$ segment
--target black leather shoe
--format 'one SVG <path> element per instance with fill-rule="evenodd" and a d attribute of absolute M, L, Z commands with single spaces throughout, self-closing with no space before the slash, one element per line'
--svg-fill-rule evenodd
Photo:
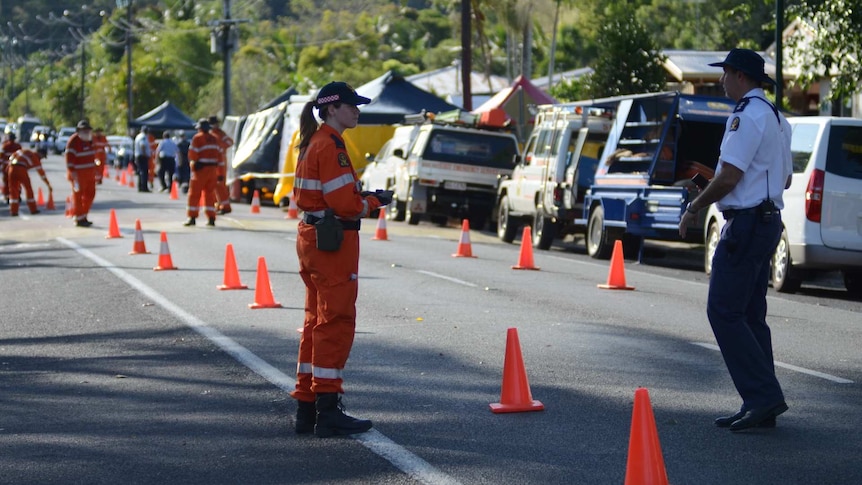
<path fill-rule="evenodd" d="M 195 226 L 196 224 L 196 219 L 194 218 L 190 218 L 182 225 L 187 226 Z"/>
<path fill-rule="evenodd" d="M 213 227 L 211 226 L 215 226 L 215 218 L 209 218 L 207 225 Z"/>
<path fill-rule="evenodd" d="M 83 220 L 77 221 L 76 224 L 77 227 L 88 227 L 92 226 L 92 222 L 89 221 L 85 219 Z"/>
<path fill-rule="evenodd" d="M 743 417 L 733 422 L 730 426 L 730 431 L 735 432 L 751 428 L 756 427 L 765 421 L 771 418 L 773 419 L 777 416 L 788 410 L 786 403 L 782 402 L 778 404 L 768 407 L 747 410 Z"/>
<path fill-rule="evenodd" d="M 725 416 L 716 418 L 714 422 L 716 426 L 722 428 L 726 428 L 730 427 L 732 423 L 744 417 L 745 413 L 744 411 L 740 411 L 735 414 L 730 416 Z M 766 428 L 774 428 L 776 425 L 776 420 L 774 416 L 766 419 L 757 425 L 757 427 Z"/>

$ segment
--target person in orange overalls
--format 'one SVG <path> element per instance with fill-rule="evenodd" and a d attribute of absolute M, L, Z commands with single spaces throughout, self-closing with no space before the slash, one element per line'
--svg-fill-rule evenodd
<path fill-rule="evenodd" d="M 358 95 L 347 83 L 334 82 L 323 86 L 315 100 L 305 105 L 300 118 L 300 138 L 298 162 L 295 174 L 294 195 L 298 207 L 305 213 L 298 226 L 297 251 L 301 276 L 306 286 L 305 319 L 299 349 L 296 387 L 290 394 L 298 401 L 295 431 L 299 433 L 313 432 L 319 437 L 367 432 L 372 426 L 371 420 L 356 419 L 343 413 L 341 405 L 342 374 L 354 340 L 358 273 L 360 219 L 391 201 L 391 193 L 372 194 L 360 192 L 360 184 L 347 152 L 342 134 L 345 129 L 356 127 L 359 115 L 358 105 L 369 103 L 369 99 Z M 339 248 L 333 251 L 318 250 L 316 225 L 330 209 L 343 227 L 343 239 Z M 324 124 L 318 125 L 313 113 L 315 107 Z"/>
<path fill-rule="evenodd" d="M 9 204 L 9 187 L 7 171 L 7 165 L 12 154 L 13 154 L 22 148 L 20 144 L 17 143 L 15 133 L 9 133 L 0 150 L 0 172 L 2 172 L 3 192 L 4 200 Z"/>
<path fill-rule="evenodd" d="M 218 117 L 212 115 L 208 120 L 211 127 L 211 133 L 218 139 L 220 148 L 220 156 L 216 188 L 217 214 L 223 215 L 231 212 L 232 210 L 230 203 L 229 191 L 226 184 L 227 166 L 227 150 L 234 144 L 234 140 L 226 133 L 220 129 L 220 123 Z"/>
<path fill-rule="evenodd" d="M 183 225 L 188 226 L 194 226 L 200 210 L 199 206 L 202 192 L 204 193 L 205 211 L 208 218 L 208 226 L 214 226 L 216 214 L 215 207 L 215 186 L 217 182 L 217 168 L 220 150 L 218 140 L 210 132 L 210 126 L 207 118 L 201 118 L 196 125 L 198 131 L 192 139 L 189 151 L 189 159 L 191 167 L 191 177 L 187 203 L 187 213 L 188 219 Z"/>
<path fill-rule="evenodd" d="M 156 163 L 159 140 L 157 139 L 152 131 L 148 131 L 147 138 L 150 150 L 150 154 L 148 162 L 148 176 L 147 180 L 149 189 L 154 191 L 154 183 L 156 171 Z"/>
<path fill-rule="evenodd" d="M 93 132 L 92 142 L 95 149 L 95 154 L 97 169 L 95 183 L 101 186 L 105 167 L 107 163 L 107 153 L 110 149 L 110 147 L 107 139 L 103 132 L 102 128 L 96 128 Z"/>
<path fill-rule="evenodd" d="M 31 214 L 37 214 L 40 212 L 37 207 L 33 189 L 28 171 L 35 168 L 51 193 L 52 187 L 41 164 L 41 156 L 37 152 L 27 149 L 21 149 L 11 155 L 8 163 L 7 172 L 9 185 L 10 197 L 10 216 L 18 216 L 21 191 L 22 186 L 27 194 L 26 203 Z"/>
<path fill-rule="evenodd" d="M 81 120 L 77 125 L 76 133 L 72 134 L 67 143 L 65 154 L 67 166 L 67 178 L 72 186 L 73 192 L 76 227 L 88 227 L 93 224 L 88 219 L 88 214 L 93 202 L 96 191 L 96 174 L 99 169 L 96 164 L 96 151 L 92 139 L 92 128 L 87 120 Z"/>

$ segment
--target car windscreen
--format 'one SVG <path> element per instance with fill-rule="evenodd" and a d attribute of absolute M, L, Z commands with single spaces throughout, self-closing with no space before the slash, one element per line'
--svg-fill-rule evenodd
<path fill-rule="evenodd" d="M 429 160 L 475 165 L 503 169 L 511 169 L 517 149 L 515 142 L 512 138 L 502 136 L 486 135 L 470 132 L 464 132 L 440 130 L 433 130 L 422 157 Z"/>
<path fill-rule="evenodd" d="M 803 173 L 806 169 L 813 153 L 816 140 L 820 130 L 820 126 L 815 123 L 798 123 L 793 126 L 791 142 L 791 150 L 793 169 L 793 173 Z"/>
<path fill-rule="evenodd" d="M 832 124 L 827 155 L 826 171 L 830 173 L 844 177 L 856 179 L 862 179 L 862 127 L 856 126 L 837 126 Z"/>

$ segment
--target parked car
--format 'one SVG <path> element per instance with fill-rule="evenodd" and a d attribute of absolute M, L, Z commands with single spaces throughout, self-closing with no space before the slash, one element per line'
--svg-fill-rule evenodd
<path fill-rule="evenodd" d="M 772 285 L 778 292 L 795 293 L 804 280 L 817 272 L 841 270 L 846 290 L 858 298 L 862 297 L 862 119 L 831 117 L 795 117 L 787 119 L 793 128 L 791 148 L 793 159 L 793 178 L 791 187 L 782 194 L 785 206 L 781 213 L 784 229 L 772 261 Z M 713 205 L 709 210 L 706 221 L 705 272 L 710 272 L 712 259 L 724 221 Z"/>
<path fill-rule="evenodd" d="M 57 155 L 65 151 L 66 145 L 70 136 L 76 132 L 76 127 L 65 126 L 60 128 L 55 138 L 53 150 Z"/>
<path fill-rule="evenodd" d="M 132 137 L 117 135 L 106 136 L 110 147 L 108 154 L 108 164 L 117 168 L 125 168 L 131 160 L 133 156 L 133 141 Z"/>

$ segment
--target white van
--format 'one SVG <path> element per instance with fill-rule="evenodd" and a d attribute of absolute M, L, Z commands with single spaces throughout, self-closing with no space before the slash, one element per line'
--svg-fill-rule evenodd
<path fill-rule="evenodd" d="M 784 230 L 772 261 L 772 284 L 778 292 L 792 293 L 798 290 L 803 280 L 819 271 L 841 271 L 846 289 L 856 297 L 862 297 L 862 119 L 834 117 L 796 117 L 787 119 L 793 128 L 791 148 L 793 159 L 793 179 L 791 187 L 784 194 L 785 209 L 781 211 Z M 709 273 L 723 218 L 712 205 L 707 215 L 706 232 L 705 271 Z"/>

